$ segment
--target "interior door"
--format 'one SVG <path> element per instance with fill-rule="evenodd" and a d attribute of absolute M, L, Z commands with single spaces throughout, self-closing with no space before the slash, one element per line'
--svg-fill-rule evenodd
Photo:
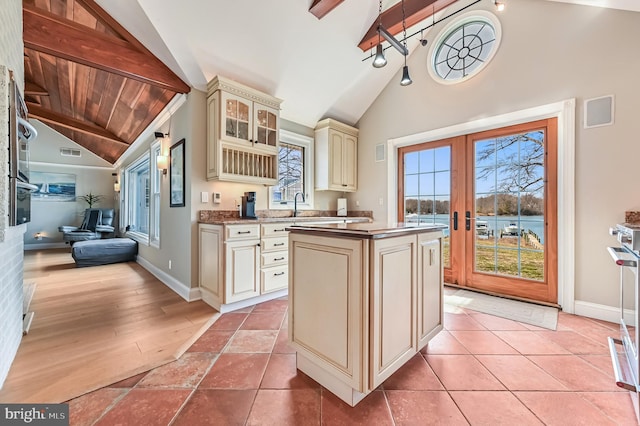
<path fill-rule="evenodd" d="M 446 223 L 443 257 L 445 282 L 505 295 L 553 303 L 557 302 L 557 157 L 556 151 L 557 129 L 556 119 L 547 119 L 399 149 L 399 177 L 398 216 L 400 221 L 424 223 Z"/>

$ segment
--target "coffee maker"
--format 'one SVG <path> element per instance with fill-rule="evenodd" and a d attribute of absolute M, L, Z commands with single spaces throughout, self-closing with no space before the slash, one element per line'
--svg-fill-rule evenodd
<path fill-rule="evenodd" d="M 245 192 L 242 198 L 242 207 L 241 214 L 243 218 L 250 219 L 258 219 L 255 215 L 255 210 L 256 192 Z"/>

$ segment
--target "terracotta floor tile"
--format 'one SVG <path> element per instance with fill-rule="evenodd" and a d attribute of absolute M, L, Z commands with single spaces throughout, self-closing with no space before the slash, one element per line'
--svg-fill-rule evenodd
<path fill-rule="evenodd" d="M 425 348 L 420 351 L 424 354 L 468 354 L 469 352 L 449 331 L 443 330 L 430 340 Z"/>
<path fill-rule="evenodd" d="M 220 353 L 233 335 L 235 331 L 231 330 L 217 330 L 209 329 L 186 351 L 191 352 L 199 352 Z"/>
<path fill-rule="evenodd" d="M 543 423 L 539 420 L 510 392 L 506 391 L 458 391 L 451 392 L 451 396 L 459 408 L 471 425 L 511 426 L 542 425 Z"/>
<path fill-rule="evenodd" d="M 120 388 L 112 388 L 108 387 L 94 391 L 69 401 L 69 406 L 70 424 L 76 426 L 91 426 L 96 420 L 100 418 L 105 411 L 117 403 L 130 389 Z"/>
<path fill-rule="evenodd" d="M 148 371 L 128 378 L 113 384 L 109 385 L 109 387 L 116 388 L 131 388 L 137 385 L 138 382 L 148 374 Z"/>
<path fill-rule="evenodd" d="M 486 328 L 472 318 L 466 314 L 462 314 L 444 313 L 444 328 L 449 331 L 454 330 L 486 330 Z"/>
<path fill-rule="evenodd" d="M 420 354 L 416 355 L 386 380 L 382 385 L 385 390 L 391 389 L 402 390 L 443 390 L 444 388 L 433 371 L 429 366 L 425 360 Z"/>
<path fill-rule="evenodd" d="M 510 390 L 567 390 L 567 388 L 552 376 L 547 373 L 523 355 L 478 355 L 476 358 L 496 377 Z"/>
<path fill-rule="evenodd" d="M 121 424 L 122 425 L 167 425 L 175 415 L 184 402 L 192 392 L 191 390 L 161 389 L 141 389 L 133 388 L 124 397 L 96 423 L 96 425 L 109 426 Z"/>
<path fill-rule="evenodd" d="M 288 300 L 275 299 L 270 301 L 269 301 L 256 305 L 252 312 L 261 312 L 268 311 L 285 312 L 288 307 Z"/>
<path fill-rule="evenodd" d="M 394 424 L 392 419 L 390 410 L 383 392 L 375 390 L 353 408 L 328 391 L 323 389 L 321 395 L 321 411 L 322 415 L 321 424 L 325 426 L 391 426 Z"/>
<path fill-rule="evenodd" d="M 241 326 L 240 330 L 280 330 L 284 316 L 284 312 L 257 312 L 254 310 L 247 318 Z"/>
<path fill-rule="evenodd" d="M 527 328 L 521 323 L 512 320 L 491 315 L 477 312 L 473 312 L 469 314 L 470 317 L 482 325 L 486 328 L 492 330 L 527 330 Z"/>
<path fill-rule="evenodd" d="M 267 365 L 260 387 L 262 389 L 300 389 L 309 388 L 320 389 L 320 385 L 296 368 L 296 354 L 272 354 Z"/>
<path fill-rule="evenodd" d="M 197 389 L 180 412 L 172 426 L 222 425 L 244 425 L 247 419 L 257 391 L 255 390 L 231 390 Z"/>
<path fill-rule="evenodd" d="M 587 337 L 574 331 L 541 331 L 536 333 L 548 340 L 554 342 L 574 354 L 609 354 L 609 349 L 607 345 L 607 340 L 597 341 Z"/>
<path fill-rule="evenodd" d="M 199 385 L 199 389 L 215 388 L 222 389 L 258 389 L 261 381 L 269 358 L 269 354 L 259 354 L 225 353 L 220 355 L 210 370 Z"/>
<path fill-rule="evenodd" d="M 603 414 L 600 410 L 576 393 L 568 392 L 514 392 L 515 396 L 535 414 L 544 424 L 551 425 L 595 425 L 600 426 L 612 425 L 616 424 Z"/>
<path fill-rule="evenodd" d="M 392 416 L 396 425 L 400 426 L 407 425 L 448 425 L 452 426 L 459 425 L 468 425 L 468 423 L 447 392 L 443 391 L 419 391 L 389 390 L 384 392 L 387 396 Z"/>
<path fill-rule="evenodd" d="M 483 331 L 464 331 L 451 331 L 450 333 L 463 345 L 472 353 L 477 354 L 518 354 L 518 352 L 490 331 L 487 330 Z"/>
<path fill-rule="evenodd" d="M 279 331 L 272 353 L 295 353 L 295 351 L 290 345 L 288 341 L 288 329 L 282 329 Z"/>
<path fill-rule="evenodd" d="M 234 331 L 238 329 L 248 315 L 247 313 L 240 313 L 235 312 L 224 314 L 217 319 L 211 326 L 208 330 L 230 330 Z"/>
<path fill-rule="evenodd" d="M 250 306 L 234 310 L 233 313 L 251 313 L 255 307 L 255 305 L 252 305 Z"/>
<path fill-rule="evenodd" d="M 610 355 L 579 355 L 579 357 L 583 359 L 610 377 L 613 377 L 614 372 Z"/>
<path fill-rule="evenodd" d="M 505 390 L 504 386 L 472 355 L 426 355 L 425 358 L 439 379 L 447 390 Z"/>
<path fill-rule="evenodd" d="M 632 400 L 629 393 L 613 392 L 608 393 L 606 392 L 585 392 L 580 395 L 593 404 L 608 417 L 618 425 L 626 425 L 630 426 L 638 424 L 633 406 Z"/>
<path fill-rule="evenodd" d="M 525 355 L 548 354 L 569 354 L 570 352 L 553 342 L 536 333 L 535 331 L 494 331 L 495 334 L 519 352 Z"/>
<path fill-rule="evenodd" d="M 209 353 L 185 353 L 181 358 L 173 362 L 166 364 L 151 371 L 138 383 L 137 388 L 195 388 L 214 362 L 217 355 Z"/>
<path fill-rule="evenodd" d="M 617 336 L 618 334 L 617 329 L 613 329 L 608 325 L 603 325 L 603 323 L 592 319 L 562 312 L 561 311 L 558 318 L 559 330 L 562 330 L 569 329 L 599 342 L 606 342 L 608 336 Z"/>
<path fill-rule="evenodd" d="M 278 333 L 278 330 L 238 330 L 231 339 L 224 351 L 226 353 L 271 353 Z"/>
<path fill-rule="evenodd" d="M 258 391 L 247 422 L 247 426 L 256 425 L 262 425 L 297 426 L 302 425 L 307 426 L 320 425 L 320 390 L 314 389 L 276 390 L 262 389 Z"/>
<path fill-rule="evenodd" d="M 548 356 L 529 356 L 528 358 L 537 365 L 565 385 L 568 389 L 576 391 L 624 391 L 615 385 L 613 377 L 604 373 L 583 359 L 575 355 L 550 355 Z"/>

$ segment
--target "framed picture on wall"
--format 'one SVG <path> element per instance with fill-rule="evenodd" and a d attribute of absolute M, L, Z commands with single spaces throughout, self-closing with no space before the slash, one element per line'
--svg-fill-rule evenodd
<path fill-rule="evenodd" d="M 185 207 L 185 152 L 184 148 L 185 140 L 184 138 L 179 141 L 170 147 L 170 162 L 169 166 L 170 182 L 170 207 Z"/>

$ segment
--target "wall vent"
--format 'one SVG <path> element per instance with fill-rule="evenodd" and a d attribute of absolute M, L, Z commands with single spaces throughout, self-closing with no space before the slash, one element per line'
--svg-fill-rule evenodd
<path fill-rule="evenodd" d="M 379 144 L 375 146 L 375 161 L 377 162 L 381 162 L 385 160 L 385 145 L 383 144 Z"/>
<path fill-rule="evenodd" d="M 76 157 L 81 157 L 81 152 L 79 149 L 69 148 L 60 148 L 60 152 L 61 156 Z"/>

